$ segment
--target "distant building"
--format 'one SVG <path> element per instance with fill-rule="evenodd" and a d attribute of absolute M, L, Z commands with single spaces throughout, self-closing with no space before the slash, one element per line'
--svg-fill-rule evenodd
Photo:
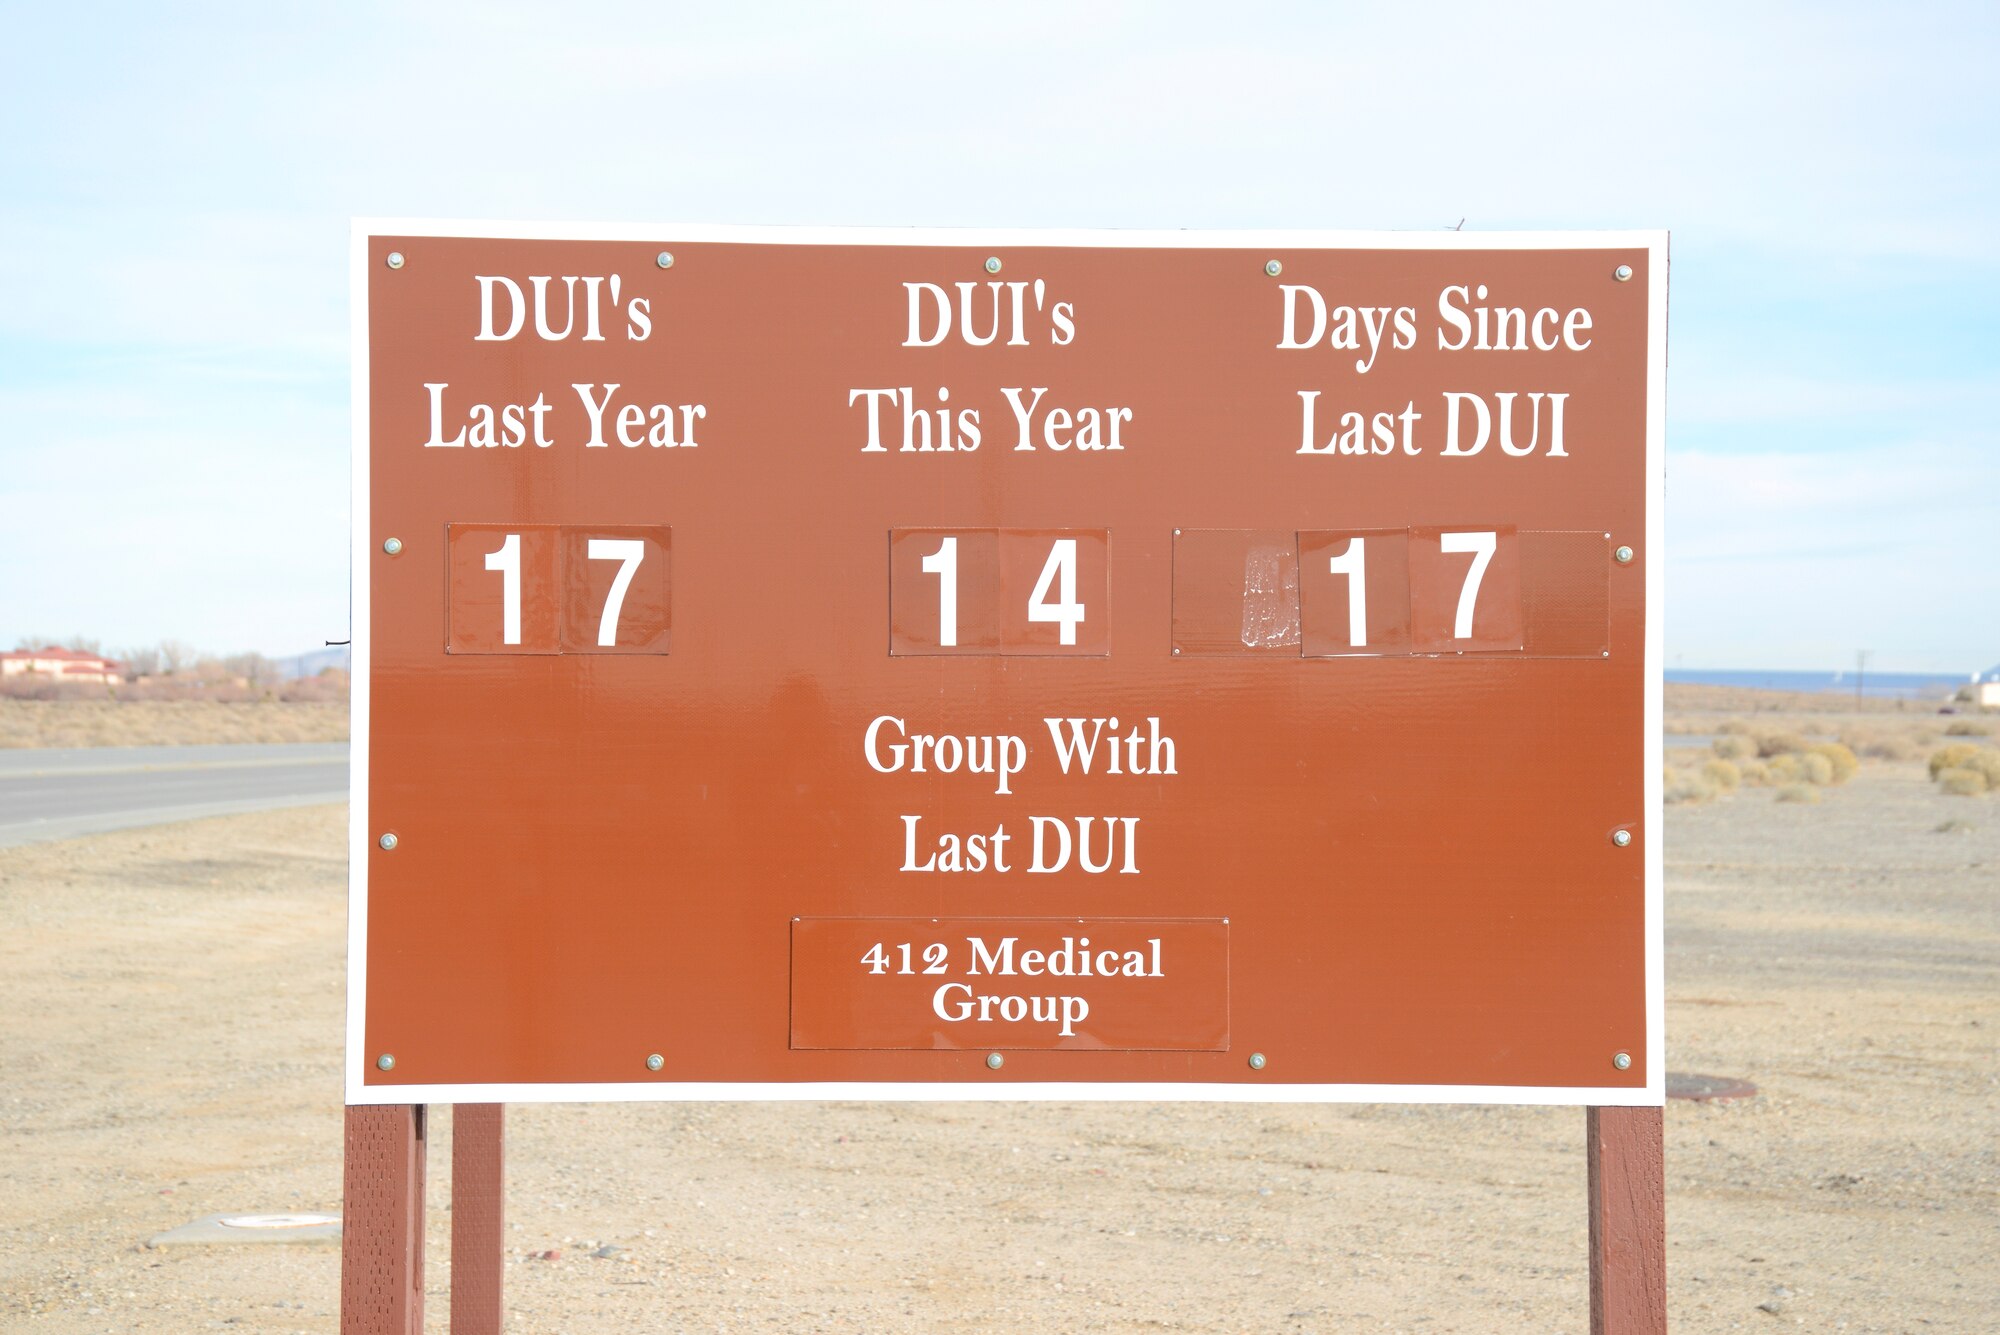
<path fill-rule="evenodd" d="M 59 682 L 89 685 L 113 685 L 123 682 L 126 671 L 125 664 L 95 654 L 58 647 L 49 647 L 39 650 L 17 650 L 0 653 L 0 678 L 16 678 L 31 675 Z"/>
<path fill-rule="evenodd" d="M 1972 687 L 1974 702 L 1983 708 L 2000 709 L 2000 664 L 1976 676 Z"/>

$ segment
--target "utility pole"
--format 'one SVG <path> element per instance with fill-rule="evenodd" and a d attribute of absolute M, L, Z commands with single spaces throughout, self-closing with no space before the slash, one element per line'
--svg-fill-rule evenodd
<path fill-rule="evenodd" d="M 1861 705 L 1865 680 L 1865 668 L 1872 651 L 1863 649 L 1857 651 L 1857 668 L 1855 694 L 1857 711 Z"/>

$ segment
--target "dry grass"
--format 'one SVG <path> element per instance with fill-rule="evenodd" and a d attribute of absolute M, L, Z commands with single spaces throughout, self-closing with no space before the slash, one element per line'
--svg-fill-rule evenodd
<path fill-rule="evenodd" d="M 1871 696 L 1856 700 L 1852 695 L 1836 691 L 1820 692 L 1792 692 L 1668 682 L 1664 687 L 1664 702 L 1667 714 L 1684 716 L 1774 713 L 1801 715 L 1829 715 L 1920 716 L 1934 714 L 1942 701 L 1914 700 Z M 1688 727 L 1686 731 L 1711 731 L 1706 727 Z"/>
<path fill-rule="evenodd" d="M 1928 744 L 1920 734 L 1929 734 L 1929 728 L 1906 731 L 1885 730 L 1877 728 L 1853 728 L 1841 731 L 1840 741 L 1861 757 L 1902 762 L 1921 758 L 1924 746 Z"/>
<path fill-rule="evenodd" d="M 1820 802 L 1821 796 L 1817 788 L 1806 784 L 1790 784 L 1780 789 L 1776 795 L 1776 801 L 1783 803 L 1793 803 L 1810 804 Z"/>
<path fill-rule="evenodd" d="M 78 747 L 258 743 L 337 742 L 349 737 L 349 712 L 346 702 L 285 703 L 281 702 L 226 703 L 217 701 L 25 700 L 0 698 L 0 748 Z"/>
<path fill-rule="evenodd" d="M 1968 720 L 1959 720 L 1951 723 L 1944 730 L 1944 735 L 1956 737 L 1986 737 L 1991 735 L 1991 731 L 1986 725 Z"/>

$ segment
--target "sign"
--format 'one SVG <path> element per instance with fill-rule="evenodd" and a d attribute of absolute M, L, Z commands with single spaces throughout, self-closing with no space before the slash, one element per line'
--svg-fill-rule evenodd
<path fill-rule="evenodd" d="M 1666 254 L 1663 234 L 991 233 L 380 224 L 355 229 L 355 678 L 348 1094 L 350 1103 L 709 1098 L 1174 1098 L 1659 1104 L 1662 1095 L 1660 525 Z"/>

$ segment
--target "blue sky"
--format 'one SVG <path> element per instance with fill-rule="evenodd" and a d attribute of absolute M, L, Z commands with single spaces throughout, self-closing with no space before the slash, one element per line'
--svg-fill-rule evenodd
<path fill-rule="evenodd" d="M 347 631 L 347 220 L 356 215 L 891 225 L 1419 228 L 1669 227 L 1673 234 L 1669 419 L 1668 663 L 1689 666 L 1840 667 L 1865 647 L 1879 670 L 1977 670 L 2000 655 L 2000 7 L 1743 5 L 1084 5 L 791 7 L 661 5 L 7 6 L 0 66 L 0 642 L 38 633 L 290 654 Z"/>

